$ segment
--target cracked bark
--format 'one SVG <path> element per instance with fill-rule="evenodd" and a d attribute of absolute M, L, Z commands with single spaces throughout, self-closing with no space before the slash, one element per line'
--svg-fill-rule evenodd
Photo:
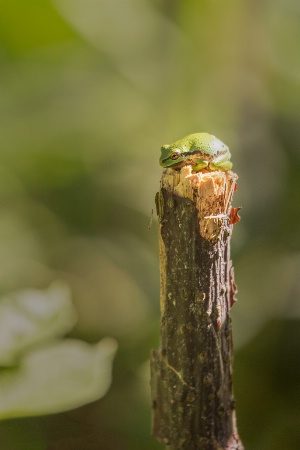
<path fill-rule="evenodd" d="M 209 172 L 193 174 L 189 165 L 178 171 L 167 169 L 163 172 L 160 191 L 157 195 L 157 209 L 160 225 L 161 319 L 161 345 L 159 350 L 151 352 L 151 386 L 153 423 L 152 434 L 170 450 L 242 450 L 243 446 L 238 436 L 235 420 L 235 402 L 232 390 L 232 355 L 233 351 L 230 309 L 235 300 L 236 285 L 230 256 L 231 218 L 237 211 L 230 206 L 238 177 L 232 172 Z"/>

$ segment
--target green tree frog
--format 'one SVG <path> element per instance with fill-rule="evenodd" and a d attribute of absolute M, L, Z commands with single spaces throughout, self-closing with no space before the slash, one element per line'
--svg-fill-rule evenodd
<path fill-rule="evenodd" d="M 232 169 L 231 154 L 228 147 L 222 142 L 214 136 L 207 133 L 193 133 L 171 144 L 162 146 L 161 148 L 160 165 L 165 168 L 179 169 L 186 165 L 193 165 L 193 172 L 198 172 L 204 169 L 212 171 L 219 170 L 226 171 Z"/>

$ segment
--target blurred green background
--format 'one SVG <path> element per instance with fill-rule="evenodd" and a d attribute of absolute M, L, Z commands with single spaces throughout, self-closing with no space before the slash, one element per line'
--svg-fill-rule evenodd
<path fill-rule="evenodd" d="M 242 206 L 242 221 L 233 229 L 232 252 L 239 292 L 233 315 L 235 349 L 234 386 L 237 402 L 238 429 L 247 450 L 296 450 L 300 448 L 300 241 L 300 144 L 300 4 L 295 0 L 233 0 L 228 2 L 184 0 L 0 0 L 0 130 L 1 142 L 0 165 L 0 291 L 3 296 L 13 291 L 28 288 L 44 289 L 57 278 L 70 285 L 79 320 L 71 336 L 93 342 L 105 336 L 115 337 L 120 346 L 114 363 L 112 387 L 103 399 L 70 412 L 35 418 L 8 420 L 0 424 L 1 450 L 153 450 L 162 448 L 150 435 L 149 351 L 158 346 L 159 322 L 159 287 L 157 223 L 148 228 L 161 173 L 158 161 L 160 146 L 193 132 L 206 131 L 216 135 L 232 149 L 234 169 L 239 174 L 239 190 L 235 195 L 234 206 Z"/>

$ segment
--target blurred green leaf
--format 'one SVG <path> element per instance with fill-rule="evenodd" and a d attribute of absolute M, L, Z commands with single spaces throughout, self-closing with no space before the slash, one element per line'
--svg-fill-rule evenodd
<path fill-rule="evenodd" d="M 68 410 L 99 399 L 107 392 L 111 382 L 111 366 L 117 345 L 115 340 L 107 338 L 94 345 L 90 345 L 81 341 L 73 340 L 66 340 L 62 342 L 54 342 L 26 354 L 22 359 L 20 365 L 14 368 L 2 369 L 0 373 L 0 389 L 1 393 L 0 412 L 0 419 L 5 419 L 13 417 L 32 416 L 53 413 Z"/>
<path fill-rule="evenodd" d="M 77 320 L 74 308 L 71 299 L 69 286 L 61 282 L 55 282 L 46 291 L 36 290 L 26 290 L 15 293 L 0 301 L 0 366 L 10 366 L 17 363 L 21 353 L 30 346 L 45 340 L 61 336 L 72 329 Z"/>
<path fill-rule="evenodd" d="M 70 27 L 61 18 L 49 0 L 28 0 L 25 2 L 14 0 L 2 0 L 0 3 L 0 38 L 8 51 L 17 53 L 34 49 L 47 45 L 54 44 L 65 41 L 75 34 Z"/>
<path fill-rule="evenodd" d="M 125 78 L 139 88 L 153 91 L 158 86 L 153 81 L 160 78 L 161 74 L 159 65 L 162 60 L 162 55 L 159 50 L 161 45 L 160 36 L 167 31 L 177 38 L 177 31 L 165 17 L 156 10 L 148 0 L 104 0 L 100 1 L 96 0 L 53 0 L 62 15 L 90 45 L 107 55 L 112 63 Z"/>

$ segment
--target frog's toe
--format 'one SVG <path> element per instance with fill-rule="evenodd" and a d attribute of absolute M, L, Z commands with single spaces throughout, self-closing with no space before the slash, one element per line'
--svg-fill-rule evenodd
<path fill-rule="evenodd" d="M 233 165 L 231 161 L 228 160 L 224 162 L 216 162 L 218 163 L 211 162 L 209 166 L 210 170 L 215 171 L 215 170 L 219 170 L 226 171 L 231 170 L 231 169 Z"/>
<path fill-rule="evenodd" d="M 202 170 L 207 168 L 208 166 L 208 161 L 207 161 L 203 159 L 200 159 L 196 161 L 196 165 L 192 167 L 194 172 L 198 172 Z"/>

